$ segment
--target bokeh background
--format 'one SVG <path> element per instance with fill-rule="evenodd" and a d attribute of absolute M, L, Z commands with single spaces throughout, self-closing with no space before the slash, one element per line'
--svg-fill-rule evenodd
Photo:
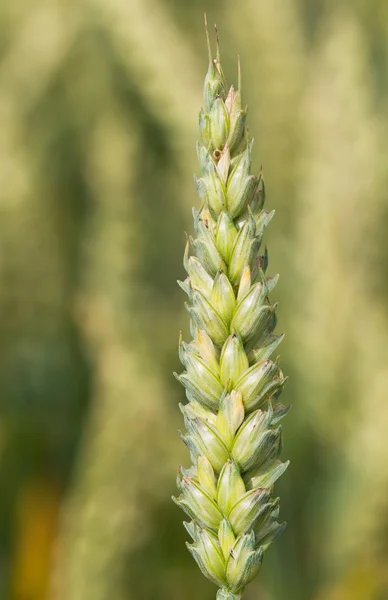
<path fill-rule="evenodd" d="M 185 549 L 181 514 L 171 501 L 177 466 L 189 460 L 177 433 L 182 421 L 177 407 L 184 393 L 170 373 L 178 369 L 177 344 L 179 328 L 188 334 L 188 320 L 176 279 L 183 276 L 184 230 L 191 230 L 191 207 L 197 203 L 192 177 L 196 164 L 197 119 L 207 61 L 202 12 L 219 25 L 223 63 L 229 81 L 236 81 L 237 53 L 242 59 L 244 97 L 249 106 L 249 130 L 255 138 L 255 169 L 264 164 L 269 207 L 277 212 L 266 235 L 272 272 L 282 274 L 274 298 L 280 302 L 278 331 L 287 334 L 282 346 L 282 364 L 290 379 L 282 398 L 294 406 L 285 423 L 284 459 L 291 458 L 291 466 L 277 486 L 288 530 L 268 551 L 259 579 L 247 589 L 246 600 L 386 600 L 388 596 L 388 161 L 388 3 L 384 0 L 196 0 L 20 0 L 0 4 L 0 598 L 6 600 L 211 600 L 216 589 L 204 579 Z"/>

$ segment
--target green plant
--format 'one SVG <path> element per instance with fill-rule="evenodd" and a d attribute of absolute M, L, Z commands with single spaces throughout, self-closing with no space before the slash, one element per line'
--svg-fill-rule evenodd
<path fill-rule="evenodd" d="M 180 358 L 186 370 L 177 377 L 186 389 L 188 403 L 181 406 L 186 428 L 181 437 L 190 450 L 193 465 L 188 469 L 180 468 L 178 476 L 179 497 L 173 499 L 193 520 L 184 524 L 194 543 L 187 545 L 204 575 L 220 587 L 217 600 L 237 600 L 259 570 L 265 550 L 286 525 L 278 523 L 279 499 L 272 497 L 273 484 L 289 465 L 279 461 L 282 435 L 278 423 L 289 409 L 276 401 L 286 382 L 277 362 L 269 358 L 284 336 L 273 334 L 276 324 L 276 304 L 271 306 L 268 295 L 277 283 L 277 277 L 265 277 L 268 261 L 267 251 L 259 255 L 263 232 L 275 213 L 264 210 L 265 190 L 262 172 L 258 177 L 250 174 L 252 144 L 245 126 L 246 111 L 241 104 L 241 78 L 239 65 L 238 89 L 228 89 L 221 65 L 217 39 L 217 58 L 213 61 L 208 34 L 209 67 L 204 86 L 204 107 L 199 116 L 201 142 L 196 146 L 202 173 L 196 184 L 202 203 L 198 212 L 194 210 L 195 239 L 188 240 L 183 262 L 189 277 L 179 284 L 187 294 L 193 341 L 187 344 L 180 339 Z"/>

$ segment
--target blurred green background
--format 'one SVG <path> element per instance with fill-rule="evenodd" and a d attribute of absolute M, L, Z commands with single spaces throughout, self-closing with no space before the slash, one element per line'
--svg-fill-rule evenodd
<path fill-rule="evenodd" d="M 237 53 L 242 59 L 244 97 L 250 108 L 248 125 L 255 140 L 255 169 L 264 164 L 269 207 L 277 210 L 266 237 L 270 255 L 270 272 L 282 274 L 274 298 L 280 302 L 278 331 L 288 334 L 282 346 L 282 364 L 290 379 L 283 398 L 294 406 L 285 424 L 284 459 L 291 458 L 291 466 L 277 487 L 288 529 L 268 552 L 259 579 L 247 589 L 246 600 L 386 600 L 388 596 L 388 191 L 388 3 L 384 0 L 196 0 L 20 0 L 0 4 L 0 598 L 6 600 L 212 600 L 216 589 L 204 579 L 184 547 L 182 515 L 171 502 L 177 466 L 189 460 L 177 433 L 182 420 L 177 406 L 184 393 L 170 373 L 178 369 L 177 346 L 179 328 L 188 335 L 188 320 L 176 279 L 183 276 L 184 230 L 191 231 L 191 207 L 197 203 L 192 177 L 196 164 L 197 117 L 207 65 L 203 12 L 220 27 L 223 64 L 229 81 L 236 81 Z"/>

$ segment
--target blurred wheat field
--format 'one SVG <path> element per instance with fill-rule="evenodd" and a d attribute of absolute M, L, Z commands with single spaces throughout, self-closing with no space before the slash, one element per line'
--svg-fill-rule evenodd
<path fill-rule="evenodd" d="M 269 552 L 258 580 L 247 589 L 246 600 L 385 600 L 388 596 L 388 436 L 388 286 L 386 276 L 388 268 L 388 166 L 388 6 L 385 0 L 355 1 L 255 0 L 186 3 L 181 0 L 81 0 L 77 2 L 21 0 L 0 7 L 0 393 L 0 598 L 11 600 L 129 600 L 214 598 L 214 588 L 202 578 L 185 548 L 180 515 L 171 502 L 177 466 L 188 461 L 178 437 L 180 389 L 170 373 L 178 367 L 176 352 L 179 329 L 189 329 L 176 279 L 181 278 L 184 231 L 191 229 L 191 207 L 197 203 L 192 177 L 196 164 L 197 121 L 207 61 L 202 12 L 218 25 L 228 81 L 235 81 L 238 53 L 243 67 L 243 95 L 249 106 L 249 129 L 255 140 L 257 169 L 263 164 L 270 208 L 277 211 L 267 235 L 271 273 L 282 275 L 275 295 L 280 303 L 278 331 L 287 333 L 281 359 L 289 378 L 284 398 L 294 406 L 285 429 L 285 453 L 292 463 L 278 489 L 287 530 Z"/>

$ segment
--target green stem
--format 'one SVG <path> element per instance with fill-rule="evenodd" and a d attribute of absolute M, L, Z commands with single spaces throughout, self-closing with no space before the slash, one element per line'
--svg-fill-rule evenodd
<path fill-rule="evenodd" d="M 219 589 L 217 593 L 216 600 L 241 600 L 242 594 L 235 594 L 228 590 L 224 588 L 220 589 Z"/>

